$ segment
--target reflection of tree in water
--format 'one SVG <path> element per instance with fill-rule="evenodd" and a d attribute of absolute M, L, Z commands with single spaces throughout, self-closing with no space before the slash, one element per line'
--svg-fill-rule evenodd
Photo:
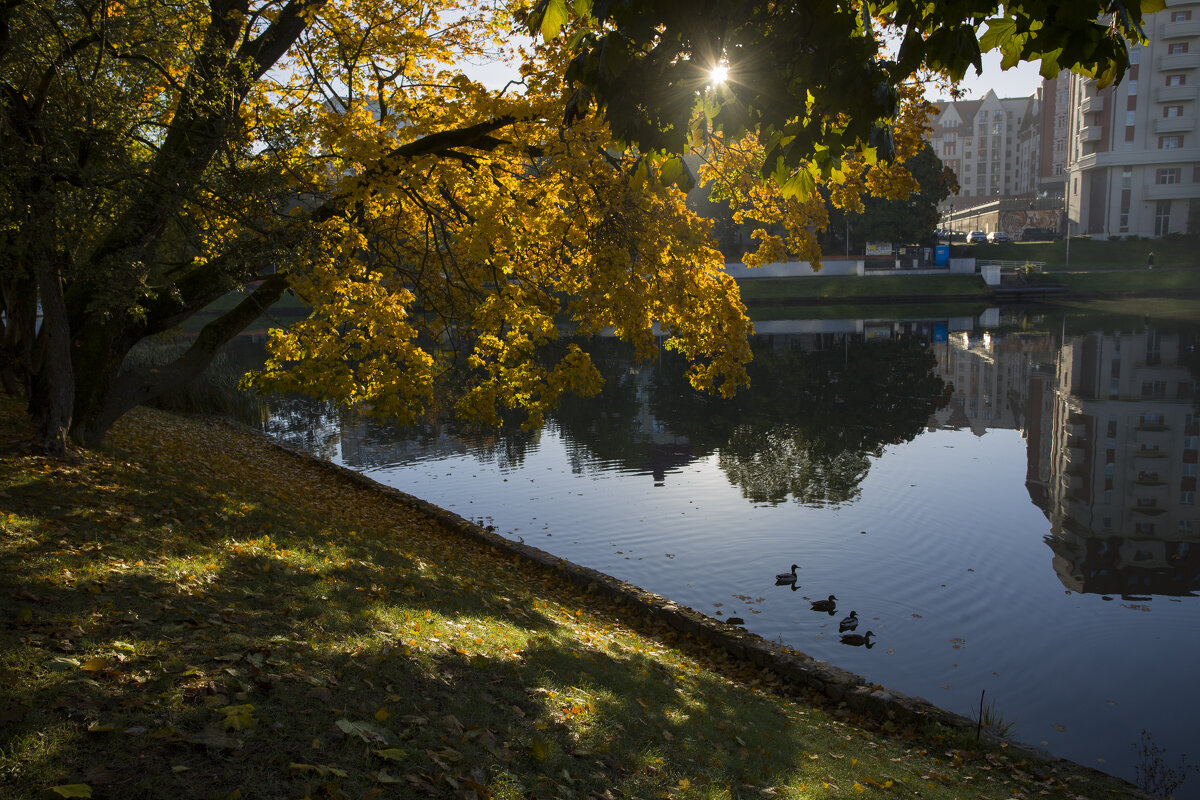
<path fill-rule="evenodd" d="M 788 496 L 803 504 L 838 503 L 854 500 L 869 468 L 869 459 L 880 455 L 884 446 L 909 441 L 922 432 L 930 415 L 948 401 L 951 390 L 935 372 L 936 360 L 922 342 L 911 339 L 868 341 L 847 337 L 828 349 L 813 352 L 795 348 L 756 349 L 751 371 L 752 390 L 728 402 L 733 407 L 720 414 L 723 420 L 738 419 L 736 426 L 723 433 L 720 463 L 730 479 L 749 499 L 781 502 Z"/>
<path fill-rule="evenodd" d="M 935 357 L 919 341 L 901 340 L 865 342 L 839 336 L 829 349 L 809 352 L 792 344 L 812 344 L 812 339 L 755 339 L 755 359 L 750 367 L 752 386 L 728 401 L 697 393 L 687 383 L 682 360 L 666 352 L 653 364 L 635 368 L 627 348 L 599 341 L 591 354 L 606 380 L 605 390 L 597 399 L 568 399 L 554 416 L 579 469 L 589 458 L 617 464 L 628 470 L 654 473 L 659 480 L 667 470 L 719 450 L 721 467 L 750 500 L 780 502 L 790 496 L 803 503 L 837 503 L 853 499 L 873 457 L 886 445 L 910 440 L 922 431 L 931 413 L 948 401 L 949 389 L 935 372 Z"/>
<path fill-rule="evenodd" d="M 588 351 L 605 381 L 603 392 L 593 398 L 565 397 L 552 417 L 561 433 L 573 471 L 579 474 L 595 463 L 614 464 L 625 470 L 653 475 L 656 481 L 664 480 L 666 472 L 687 464 L 695 458 L 695 450 L 686 439 L 667 430 L 652 416 L 648 400 L 649 387 L 663 369 L 680 371 L 682 364 L 666 355 L 656 363 L 639 364 L 633 360 L 632 348 L 614 339 L 597 339 L 580 342 Z"/>
<path fill-rule="evenodd" d="M 341 418 L 343 413 L 334 404 L 297 396 L 289 397 L 272 396 L 269 401 L 271 412 L 264 416 L 261 427 L 263 431 L 290 447 L 329 460 L 337 455 L 341 434 Z"/>
<path fill-rule="evenodd" d="M 469 453 L 482 462 L 494 462 L 502 470 L 519 468 L 529 451 L 537 448 L 539 432 L 522 432 L 518 425 L 507 425 L 497 429 L 483 429 L 446 422 L 431 422 L 415 425 L 404 425 L 371 417 L 359 411 L 338 408 L 334 404 L 297 396 L 285 397 L 271 396 L 271 413 L 263 420 L 262 429 L 288 446 L 331 461 L 340 454 L 346 464 L 355 467 L 374 467 Z"/>
<path fill-rule="evenodd" d="M 741 488 L 744 496 L 754 502 L 782 503 L 790 496 L 800 503 L 807 505 L 834 504 L 852 501 L 859 496 L 859 484 L 871 465 L 866 454 L 852 451 L 822 452 L 807 438 L 804 432 L 792 425 L 782 424 L 772 428 L 741 425 L 733 430 L 726 445 L 720 449 L 718 464 L 733 484 Z"/>

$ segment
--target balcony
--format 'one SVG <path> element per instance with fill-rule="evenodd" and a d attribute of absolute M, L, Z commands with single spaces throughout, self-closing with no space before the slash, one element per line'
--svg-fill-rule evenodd
<path fill-rule="evenodd" d="M 1192 20 L 1177 22 L 1168 22 L 1164 24 L 1160 38 L 1163 39 L 1169 39 L 1200 36 L 1200 21 Z"/>
<path fill-rule="evenodd" d="M 1178 102 L 1194 100 L 1197 98 L 1197 88 L 1193 86 L 1188 86 L 1161 86 L 1156 88 L 1154 94 L 1154 101 L 1158 103 Z"/>
<path fill-rule="evenodd" d="M 1197 197 L 1200 193 L 1195 183 L 1157 184 L 1144 184 L 1143 197 L 1146 201 L 1169 200 L 1186 200 Z"/>
<path fill-rule="evenodd" d="M 1081 110 L 1083 114 L 1102 112 L 1104 109 L 1104 95 L 1096 95 L 1098 96 L 1084 97 L 1081 102 Z"/>
<path fill-rule="evenodd" d="M 1176 117 L 1161 117 L 1153 120 L 1153 133 L 1158 134 L 1179 133 L 1195 131 L 1196 123 L 1195 118 L 1189 117 L 1178 116 Z"/>
<path fill-rule="evenodd" d="M 1080 140 L 1086 142 L 1097 142 L 1101 140 L 1103 133 L 1102 127 L 1094 125 L 1080 128 L 1079 135 Z"/>
<path fill-rule="evenodd" d="M 1159 71 L 1165 71 L 1194 69 L 1200 67 L 1200 53 L 1178 53 L 1160 56 L 1157 60 Z"/>

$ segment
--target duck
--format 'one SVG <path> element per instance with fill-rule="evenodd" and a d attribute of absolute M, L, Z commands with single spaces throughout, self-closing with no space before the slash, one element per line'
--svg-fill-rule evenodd
<path fill-rule="evenodd" d="M 836 598 L 833 594 L 829 595 L 827 600 L 820 600 L 812 601 L 811 604 L 812 609 L 818 611 L 825 611 L 833 613 L 836 608 Z"/>
<path fill-rule="evenodd" d="M 871 647 L 870 637 L 874 635 L 872 631 L 868 631 L 864 634 L 850 633 L 846 633 L 841 636 L 841 642 L 848 645 L 855 646 L 864 646 Z"/>
<path fill-rule="evenodd" d="M 797 564 L 791 564 L 791 572 L 776 574 L 776 585 L 793 584 L 796 582 L 798 577 L 795 571 L 799 568 Z"/>
<path fill-rule="evenodd" d="M 853 631 L 857 628 L 859 621 L 856 612 L 852 610 L 849 615 L 841 620 L 839 624 L 839 632 Z"/>

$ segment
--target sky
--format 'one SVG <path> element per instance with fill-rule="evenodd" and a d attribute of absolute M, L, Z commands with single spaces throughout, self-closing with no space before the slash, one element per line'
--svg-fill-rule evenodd
<path fill-rule="evenodd" d="M 973 68 L 969 68 L 962 84 L 965 94 L 964 99 L 973 100 L 982 98 L 989 89 L 994 89 L 999 98 L 1027 97 L 1033 94 L 1041 82 L 1037 63 L 1023 63 L 1007 71 L 1000 70 L 1000 56 L 997 52 L 983 55 L 984 72 L 976 77 Z M 517 76 L 516 70 L 497 64 L 479 66 L 463 64 L 463 71 L 473 78 L 483 81 L 487 85 L 498 89 L 508 80 Z M 928 100 L 948 99 L 931 93 Z"/>
<path fill-rule="evenodd" d="M 967 73 L 961 85 L 966 93 L 964 99 L 973 100 L 982 98 L 992 88 L 1000 98 L 1027 97 L 1033 94 L 1041 82 L 1038 63 L 1022 63 L 1007 71 L 1000 70 L 1000 55 L 996 53 L 988 53 L 983 56 L 983 74 L 976 76 L 973 68 L 968 68 Z M 930 96 L 929 99 L 948 99 Z"/>

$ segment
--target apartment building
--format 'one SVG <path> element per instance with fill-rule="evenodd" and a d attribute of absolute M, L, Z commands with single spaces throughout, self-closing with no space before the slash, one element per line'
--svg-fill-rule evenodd
<path fill-rule="evenodd" d="M 1147 16 L 1145 27 L 1148 43 L 1130 47 L 1131 67 L 1122 83 L 1100 89 L 1094 80 L 1070 75 L 1067 164 L 1067 213 L 1072 234 L 1158 237 L 1173 233 L 1200 232 L 1200 132 L 1197 128 L 1200 87 L 1200 2 L 1166 0 L 1167 9 Z"/>
<path fill-rule="evenodd" d="M 952 169 L 958 177 L 960 188 L 958 193 L 945 201 L 945 205 L 953 204 L 960 208 L 1018 193 L 1016 187 L 1024 182 L 1018 167 L 1018 153 L 1019 131 L 1028 117 L 1037 113 L 1038 102 L 1036 97 L 1002 99 L 990 90 L 982 99 L 966 101 L 936 101 L 937 112 L 932 121 L 931 143 L 944 164 Z"/>

